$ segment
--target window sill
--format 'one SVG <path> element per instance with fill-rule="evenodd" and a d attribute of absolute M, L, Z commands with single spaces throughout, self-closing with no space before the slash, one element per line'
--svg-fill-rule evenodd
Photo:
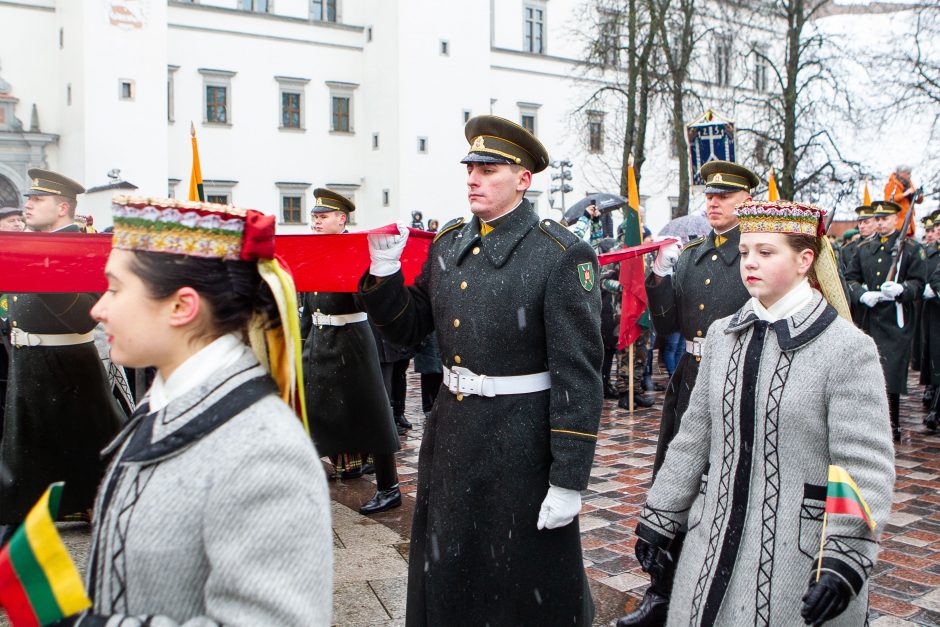
<path fill-rule="evenodd" d="M 352 136 L 355 135 L 355 131 L 347 131 L 331 130 L 330 133 L 332 135 L 348 136 Z"/>
<path fill-rule="evenodd" d="M 278 129 L 279 131 L 299 133 L 305 133 L 307 129 L 303 127 L 291 127 L 279 126 Z"/>
<path fill-rule="evenodd" d="M 214 127 L 218 127 L 227 128 L 232 126 L 232 122 L 212 122 L 204 120 L 202 123 L 205 126 Z"/>

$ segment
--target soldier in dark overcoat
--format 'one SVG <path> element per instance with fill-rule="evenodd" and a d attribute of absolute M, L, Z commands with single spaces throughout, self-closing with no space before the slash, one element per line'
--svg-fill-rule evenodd
<path fill-rule="evenodd" d="M 311 433 L 319 453 L 334 458 L 353 456 L 364 465 L 364 458 L 371 454 L 375 463 L 377 489 L 374 497 L 359 509 L 362 514 L 372 514 L 401 505 L 401 499 L 394 453 L 401 449 L 383 379 L 374 338 L 366 316 L 352 293 L 303 293 L 301 331 L 304 338 L 303 361 L 306 406 Z M 333 235 L 344 232 L 349 213 L 355 210 L 355 205 L 347 198 L 330 190 L 319 188 L 313 192 L 317 202 L 311 212 L 312 227 L 315 233 Z M 361 475 L 360 465 L 354 474 Z"/>
<path fill-rule="evenodd" d="M 685 411 L 698 374 L 706 332 L 713 321 L 736 312 L 750 297 L 741 280 L 739 266 L 739 250 L 740 232 L 734 206 L 751 199 L 750 190 L 759 184 L 759 178 L 744 166 L 724 161 L 711 161 L 702 166 L 700 174 L 706 182 L 707 218 L 713 230 L 706 237 L 690 241 L 680 252 L 679 243 L 661 248 L 646 279 L 646 287 L 650 317 L 658 336 L 665 337 L 679 330 L 685 339 L 686 351 L 667 385 L 654 465 L 654 474 L 661 467 L 670 443 L 679 429 L 681 417 Z M 663 625 L 668 608 L 671 579 L 655 576 L 636 611 L 620 619 L 618 626 Z M 681 537 L 671 548 L 677 560 L 682 544 Z"/>
<path fill-rule="evenodd" d="M 0 523 L 6 525 L 2 541 L 6 541 L 50 484 L 57 481 L 66 481 L 59 511 L 61 515 L 84 513 L 91 508 L 105 465 L 99 454 L 118 431 L 124 418 L 110 390 L 110 385 L 94 343 L 93 333 L 96 323 L 89 314 L 99 295 L 88 293 L 31 293 L 8 295 L 10 339 L 12 345 L 0 457 L 3 478 L 0 482 Z M 25 220 L 31 231 L 53 233 L 80 233 L 73 222 L 78 194 L 85 192 L 80 184 L 60 174 L 31 168 L 32 186 L 26 193 Z"/>
<path fill-rule="evenodd" d="M 418 488 L 411 540 L 406 624 L 412 627 L 431 625 L 591 625 L 594 610 L 583 565 L 578 520 L 580 493 L 588 484 L 602 405 L 600 303 L 597 258 L 591 247 L 553 220 L 541 219 L 524 195 L 533 174 L 548 166 L 548 154 L 535 137 L 517 124 L 490 115 L 470 119 L 464 131 L 472 147 L 465 159 L 472 220 L 457 219 L 442 227 L 431 247 L 427 262 L 412 288 L 404 286 L 399 260 L 406 236 L 370 236 L 371 267 L 360 283 L 360 295 L 376 327 L 396 344 L 415 345 L 432 329 L 436 329 L 444 371 L 444 383 L 427 422 L 419 456 Z"/>
<path fill-rule="evenodd" d="M 911 368 L 915 371 L 920 372 L 919 383 L 924 384 L 924 378 L 922 362 L 924 343 L 924 321 L 923 316 L 928 297 L 929 283 L 925 283 L 924 293 L 919 295 L 915 304 L 915 327 L 912 342 L 912 349 Z M 936 229 L 932 213 L 920 219 L 921 225 L 924 231 L 924 237 L 922 243 L 926 257 L 925 262 L 925 276 L 928 280 L 938 260 L 936 247 L 934 245 Z M 929 405 L 928 392 L 932 392 L 932 386 L 928 384 L 923 397 L 924 406 Z"/>
<path fill-rule="evenodd" d="M 840 268 L 844 276 L 852 262 L 852 258 L 857 254 L 859 245 L 875 236 L 876 234 L 875 224 L 872 220 L 874 211 L 870 205 L 861 205 L 855 209 L 857 216 L 857 225 L 860 237 L 854 241 L 844 246 L 842 255 L 840 259 Z M 856 302 L 852 302 L 849 297 L 853 322 L 861 329 L 863 316 L 867 307 Z"/>
<path fill-rule="evenodd" d="M 907 392 L 907 376 L 910 362 L 915 321 L 914 311 L 917 298 L 923 293 L 926 280 L 925 265 L 926 256 L 921 245 L 912 239 L 905 239 L 900 255 L 894 280 L 889 280 L 889 271 L 893 261 L 892 253 L 899 236 L 896 221 L 900 207 L 891 201 L 872 201 L 872 205 L 877 236 L 860 244 L 845 274 L 851 294 L 852 302 L 864 306 L 861 328 L 874 339 L 878 348 L 885 376 L 889 403 L 889 413 L 895 442 L 900 441 L 899 406 L 899 395 Z"/>
<path fill-rule="evenodd" d="M 934 286 L 940 287 L 940 245 L 936 238 L 940 217 L 940 210 L 932 213 L 922 221 L 927 232 L 925 239 L 925 272 L 928 279 L 924 289 L 919 331 L 920 335 L 920 342 L 915 342 L 914 351 L 919 350 L 921 355 L 920 366 L 920 383 L 925 385 L 924 401 L 929 410 L 924 422 L 930 431 L 935 431 L 937 427 L 938 404 L 940 397 L 937 393 L 937 388 L 940 383 L 940 300 Z"/>

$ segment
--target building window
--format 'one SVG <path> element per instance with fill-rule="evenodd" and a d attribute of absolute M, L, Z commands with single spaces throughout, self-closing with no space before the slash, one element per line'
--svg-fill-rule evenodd
<path fill-rule="evenodd" d="M 231 125 L 232 121 L 231 100 L 231 79 L 236 73 L 222 70 L 216 70 L 200 69 L 199 72 L 203 75 L 204 85 L 204 123 L 226 125 Z"/>
<path fill-rule="evenodd" d="M 311 19 L 315 21 L 338 22 L 337 0 L 311 0 L 311 7 L 310 11 Z M 371 31 L 369 40 L 371 41 Z"/>
<path fill-rule="evenodd" d="M 304 88 L 310 79 L 275 76 L 279 86 L 280 129 L 304 130 L 305 126 L 304 103 Z"/>
<path fill-rule="evenodd" d="M 425 155 L 428 151 L 428 141 L 426 137 L 418 137 L 417 143 L 418 145 L 418 152 Z"/>
<path fill-rule="evenodd" d="M 716 81 L 719 86 L 730 86 L 731 64 L 731 43 L 725 38 L 719 41 L 715 45 Z"/>
<path fill-rule="evenodd" d="M 763 47 L 754 46 L 754 89 L 762 94 L 768 90 L 768 72 L 767 49 Z"/>
<path fill-rule="evenodd" d="M 203 179 L 203 185 L 206 202 L 233 205 L 233 188 L 237 185 L 237 181 L 231 180 Z"/>
<path fill-rule="evenodd" d="M 229 204 L 230 195 L 226 193 L 222 193 L 218 194 L 206 194 L 206 202 L 212 203 L 223 204 Z"/>
<path fill-rule="evenodd" d="M 119 79 L 119 99 L 122 100 L 133 101 L 135 97 L 135 81 L 131 79 Z"/>
<path fill-rule="evenodd" d="M 180 182 L 180 179 L 170 178 L 168 181 L 168 198 L 176 198 L 177 187 Z"/>
<path fill-rule="evenodd" d="M 472 111 L 467 109 L 463 110 L 462 115 L 463 123 L 466 124 L 471 119 L 472 115 Z"/>
<path fill-rule="evenodd" d="M 303 223 L 303 195 L 284 194 L 281 198 L 281 222 L 285 224 L 299 224 Z"/>
<path fill-rule="evenodd" d="M 440 40 L 440 54 L 443 56 L 449 56 L 449 40 Z"/>
<path fill-rule="evenodd" d="M 612 68 L 620 66 L 620 44 L 621 34 L 620 13 L 615 11 L 602 11 L 600 18 L 597 57 L 604 67 Z"/>
<path fill-rule="evenodd" d="M 520 125 L 533 134 L 537 134 L 537 112 L 541 105 L 539 104 L 522 102 L 518 102 L 517 105 L 519 107 L 520 119 Z"/>
<path fill-rule="evenodd" d="M 386 189 L 382 190 L 382 205 L 385 206 L 389 206 L 390 202 L 390 191 L 391 190 Z"/>
<path fill-rule="evenodd" d="M 588 113 L 588 137 L 589 151 L 594 154 L 603 153 L 604 149 L 604 112 L 592 111 Z"/>
<path fill-rule="evenodd" d="M 371 42 L 373 38 L 373 28 L 374 27 L 370 26 L 366 29 L 367 42 Z"/>
<path fill-rule="evenodd" d="M 372 146 L 373 150 L 377 150 L 379 147 L 379 133 L 373 133 L 372 136 Z"/>
<path fill-rule="evenodd" d="M 240 0 L 240 7 L 242 10 L 262 13 L 269 13 L 271 2 L 268 0 Z"/>
<path fill-rule="evenodd" d="M 335 82 L 327 82 L 330 92 L 330 131 L 340 133 L 354 133 L 353 100 L 353 93 L 358 85 L 353 83 Z"/>
<path fill-rule="evenodd" d="M 527 4 L 524 7 L 524 51 L 539 54 L 544 54 L 545 50 L 544 34 L 545 30 L 545 5 Z"/>
<path fill-rule="evenodd" d="M 174 103 L 175 99 L 175 73 L 179 66 L 168 65 L 167 80 L 167 120 L 172 123 L 175 118 L 175 107 Z"/>

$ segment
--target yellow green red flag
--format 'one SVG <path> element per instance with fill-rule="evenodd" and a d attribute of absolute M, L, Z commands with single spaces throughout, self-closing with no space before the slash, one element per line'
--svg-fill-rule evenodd
<path fill-rule="evenodd" d="M 848 472 L 842 467 L 835 465 L 830 465 L 828 471 L 828 480 L 825 514 L 845 514 L 862 518 L 872 531 L 876 528 L 876 524 L 871 515 L 869 507 L 861 495 L 857 486 Z"/>
<path fill-rule="evenodd" d="M 25 521 L 0 553 L 0 602 L 14 627 L 28 627 L 45 626 L 82 611 L 91 605 L 78 572 L 54 525 L 64 483 L 59 482 L 51 485 L 29 513 Z"/>
<path fill-rule="evenodd" d="M 191 174 L 188 199 L 191 201 L 205 201 L 205 196 L 197 143 L 194 125 L 195 124 L 191 123 L 191 131 L 192 153 L 193 157 Z"/>

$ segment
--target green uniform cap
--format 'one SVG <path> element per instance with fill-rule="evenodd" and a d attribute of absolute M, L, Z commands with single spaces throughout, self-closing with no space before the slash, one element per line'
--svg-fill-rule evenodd
<path fill-rule="evenodd" d="M 716 160 L 712 160 L 704 164 L 700 169 L 699 174 L 706 184 L 705 194 L 721 194 L 738 191 L 749 191 L 760 184 L 760 179 L 755 173 L 743 166 L 732 162 Z"/>
<path fill-rule="evenodd" d="M 869 205 L 861 205 L 856 208 L 855 211 L 857 215 L 857 220 L 865 220 L 874 217 L 873 207 Z"/>
<path fill-rule="evenodd" d="M 550 165 L 547 151 L 537 138 L 520 125 L 500 117 L 487 115 L 470 118 L 465 127 L 465 135 L 470 145 L 470 152 L 460 163 L 499 163 L 520 165 L 533 173 L 540 172 Z"/>
<path fill-rule="evenodd" d="M 891 201 L 883 200 L 876 200 L 871 203 L 872 212 L 874 216 L 887 215 L 891 215 L 899 213 L 901 209 L 900 205 Z"/>
<path fill-rule="evenodd" d="M 85 192 L 85 188 L 74 180 L 55 172 L 36 168 L 28 170 L 28 174 L 31 179 L 31 187 L 23 196 L 57 195 L 75 200 L 77 195 Z"/>
<path fill-rule="evenodd" d="M 311 211 L 313 213 L 322 213 L 334 211 L 341 211 L 347 214 L 355 211 L 355 205 L 346 197 L 331 190 L 323 188 L 316 188 L 313 193 L 316 200 L 315 205 Z"/>

